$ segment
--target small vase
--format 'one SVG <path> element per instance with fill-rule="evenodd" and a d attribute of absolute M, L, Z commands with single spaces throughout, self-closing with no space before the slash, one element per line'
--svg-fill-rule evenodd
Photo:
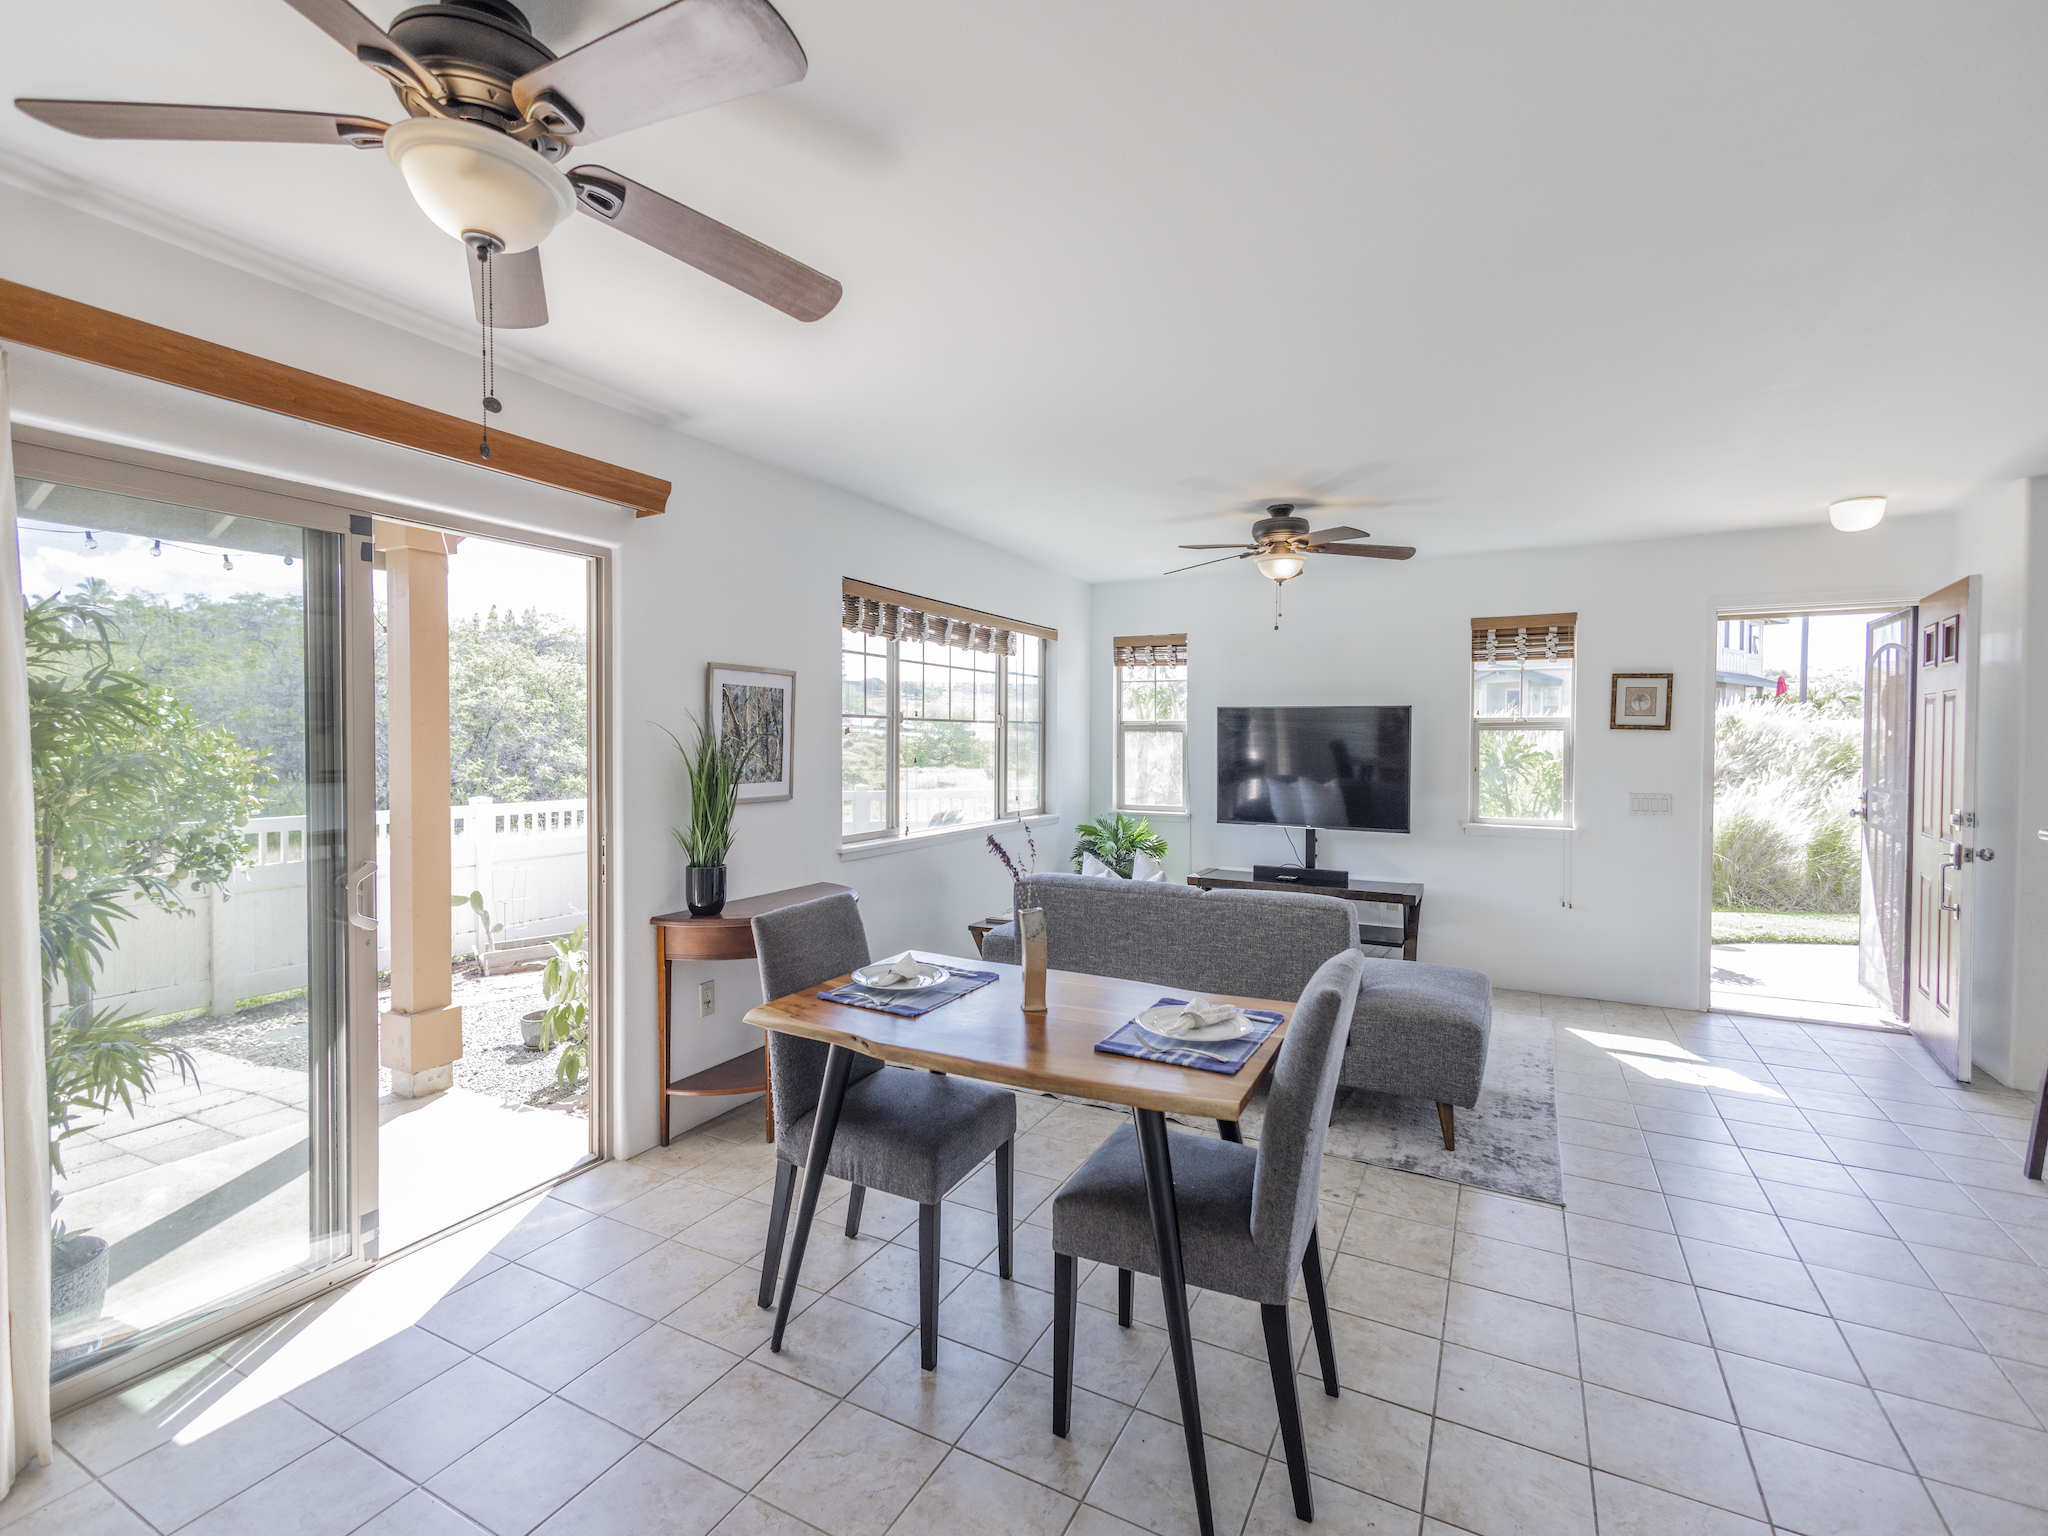
<path fill-rule="evenodd" d="M 690 865 L 686 871 L 686 904 L 692 917 L 707 917 L 719 915 L 726 901 L 726 865 L 702 866 Z"/>
<path fill-rule="evenodd" d="M 1041 1013 L 1046 1011 L 1047 955 L 1045 917 L 1043 908 L 1020 908 L 1015 915 L 1023 970 L 1023 1011 Z"/>

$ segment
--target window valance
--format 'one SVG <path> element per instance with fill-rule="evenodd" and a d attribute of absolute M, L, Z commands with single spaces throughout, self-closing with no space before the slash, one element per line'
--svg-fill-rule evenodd
<path fill-rule="evenodd" d="M 1545 659 L 1572 659 L 1575 654 L 1576 613 L 1555 613 L 1471 619 L 1472 659 L 1479 661 Z"/>
<path fill-rule="evenodd" d="M 1187 643 L 1185 634 L 1116 637 L 1113 642 L 1117 666 L 1185 665 L 1187 661 Z"/>
<path fill-rule="evenodd" d="M 842 628 L 893 640 L 933 642 L 989 654 L 1017 655 L 1016 636 L 1023 633 L 1048 640 L 1058 639 L 1056 630 L 849 579 L 843 579 Z"/>

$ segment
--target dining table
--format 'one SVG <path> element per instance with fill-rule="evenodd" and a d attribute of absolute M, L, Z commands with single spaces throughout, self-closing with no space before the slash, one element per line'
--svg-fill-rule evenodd
<path fill-rule="evenodd" d="M 1048 969 L 1043 1011 L 1025 1011 L 1022 967 L 917 950 L 911 956 L 955 970 L 995 973 L 994 981 L 914 1018 L 821 998 L 852 979 L 843 975 L 750 1009 L 746 1023 L 819 1041 L 829 1047 L 801 1184 L 797 1220 L 776 1306 L 771 1348 L 779 1353 L 855 1056 L 1128 1108 L 1133 1111 L 1198 1520 L 1202 1536 L 1214 1533 L 1166 1116 L 1214 1119 L 1225 1139 L 1241 1140 L 1238 1121 L 1282 1044 L 1293 1002 L 1178 991 L 1159 984 Z M 1277 1013 L 1282 1021 L 1234 1074 L 1095 1050 L 1096 1045 L 1144 1010 L 1168 998 L 1217 1002 Z M 1072 1350 L 1055 1348 L 1056 1368 L 1064 1372 Z M 1071 1327 L 1068 1318 L 1055 1315 L 1055 1329 Z"/>

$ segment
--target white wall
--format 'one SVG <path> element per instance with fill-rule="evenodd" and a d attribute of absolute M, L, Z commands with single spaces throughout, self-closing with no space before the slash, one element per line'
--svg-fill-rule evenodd
<path fill-rule="evenodd" d="M 1110 804 L 1113 727 L 1109 639 L 1116 635 L 1185 631 L 1189 635 L 1191 820 L 1162 826 L 1196 867 L 1291 861 L 1280 831 L 1215 823 L 1214 710 L 1221 705 L 1353 703 L 1415 706 L 1411 835 L 1336 832 L 1320 836 L 1319 863 L 1425 884 L 1420 958 L 1485 970 L 1498 985 L 1678 1007 L 1704 1007 L 1710 891 L 1709 833 L 1715 613 L 1724 607 L 1910 601 L 1953 578 L 1954 520 L 1938 514 L 1889 520 L 1867 534 L 1844 536 L 1824 527 L 1411 561 L 1400 565 L 1322 560 L 1286 588 L 1283 626 L 1275 633 L 1271 585 L 1246 569 L 1095 587 L 1093 808 Z M 1462 831 L 1469 780 L 1469 618 L 1559 611 L 1578 612 L 1577 834 L 1487 835 Z M 1607 729 L 1609 674 L 1617 670 L 1674 672 L 1674 725 L 1668 734 Z M 1629 791 L 1672 793 L 1671 818 L 1630 818 Z"/>
<path fill-rule="evenodd" d="M 615 880 L 621 1048 L 612 1061 L 619 1115 L 611 1147 L 626 1156 L 653 1143 L 657 1109 L 651 914 L 681 908 L 682 859 L 667 831 L 681 808 L 675 749 L 652 722 L 684 732 L 686 710 L 703 710 L 707 662 L 736 662 L 796 669 L 795 800 L 743 808 L 731 865 L 735 896 L 830 879 L 857 887 L 877 953 L 911 944 L 957 951 L 969 943 L 965 924 L 1007 900 L 999 869 L 976 841 L 954 841 L 842 864 L 838 852 L 837 707 L 839 582 L 850 575 L 1055 627 L 1049 804 L 1070 813 L 1086 796 L 1088 608 L 1086 585 L 922 520 L 501 369 L 502 428 L 670 479 L 675 487 L 666 516 L 636 520 L 619 508 L 49 356 L 14 348 L 16 418 L 25 423 L 608 545 L 615 549 L 613 790 L 619 795 Z M 33 195 L 0 184 L 0 276 L 459 415 L 473 413 L 478 395 L 475 356 Z M 691 1072 L 760 1041 L 739 1019 L 756 995 L 751 965 L 676 966 L 677 1003 L 694 999 L 700 974 L 719 978 L 719 1014 L 699 1023 L 694 1006 L 677 1008 L 675 1072 Z M 732 1100 L 693 1104 L 700 1114 L 724 1112 Z"/>

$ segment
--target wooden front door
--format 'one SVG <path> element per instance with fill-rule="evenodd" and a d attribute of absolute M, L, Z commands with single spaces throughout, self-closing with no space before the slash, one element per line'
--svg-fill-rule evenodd
<path fill-rule="evenodd" d="M 1907 957 L 1911 887 L 1910 874 L 1914 826 L 1911 803 L 1913 730 L 1915 717 L 1914 664 L 1918 642 L 1915 607 L 1906 607 L 1867 624 L 1864 705 L 1863 789 L 1856 813 L 1863 819 L 1863 865 L 1860 904 L 1859 981 L 1891 1019 L 1903 1020 L 1909 1015 Z"/>
<path fill-rule="evenodd" d="M 1977 640 L 1970 578 L 1925 598 L 1918 606 L 1914 690 L 1916 705 L 1912 749 L 1912 890 L 1909 919 L 1907 1022 L 1928 1050 L 1961 1082 L 1971 1078 L 1967 1008 L 1968 873 L 1975 852 L 1969 682 Z"/>

